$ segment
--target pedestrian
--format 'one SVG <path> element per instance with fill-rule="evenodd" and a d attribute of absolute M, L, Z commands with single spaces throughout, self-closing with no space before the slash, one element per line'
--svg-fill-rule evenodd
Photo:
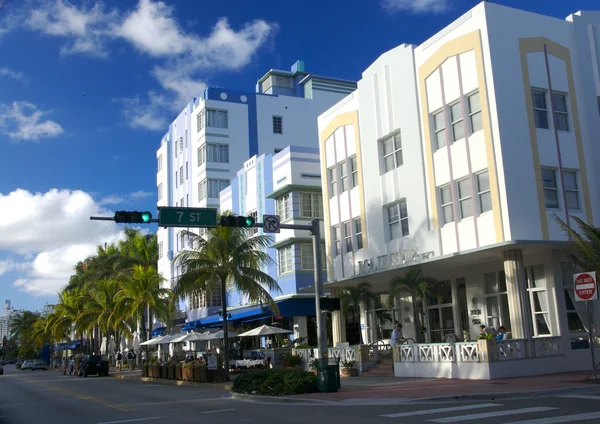
<path fill-rule="evenodd" d="M 145 363 L 147 358 L 146 353 L 146 352 L 147 351 L 143 350 L 141 355 L 142 357 L 142 364 L 144 364 Z"/>
<path fill-rule="evenodd" d="M 116 355 L 116 372 L 120 372 L 122 369 L 122 360 L 123 360 L 121 352 L 119 350 Z"/>
<path fill-rule="evenodd" d="M 401 340 L 403 339 L 402 330 L 403 326 L 401 324 L 397 324 L 393 331 L 391 336 L 390 343 L 392 346 L 400 344 Z"/>
<path fill-rule="evenodd" d="M 133 358 L 133 353 L 132 351 L 128 351 L 127 356 L 127 362 L 129 370 L 130 371 L 134 370 L 133 369 L 133 362 L 134 356 Z"/>

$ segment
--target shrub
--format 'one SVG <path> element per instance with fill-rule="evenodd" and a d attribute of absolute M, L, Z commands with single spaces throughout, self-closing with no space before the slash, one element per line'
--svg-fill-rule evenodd
<path fill-rule="evenodd" d="M 317 392 L 317 382 L 316 377 L 313 373 L 307 372 L 297 369 L 277 369 L 275 370 L 254 371 L 238 376 L 234 381 L 232 390 L 237 393 L 268 396 L 279 396 Z"/>

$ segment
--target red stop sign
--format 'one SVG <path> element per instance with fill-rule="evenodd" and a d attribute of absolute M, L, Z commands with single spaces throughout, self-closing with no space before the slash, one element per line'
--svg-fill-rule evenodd
<path fill-rule="evenodd" d="M 597 289 L 595 278 L 589 274 L 584 273 L 577 276 L 574 283 L 574 290 L 577 296 L 578 297 L 583 300 L 589 300 L 595 297 Z"/>

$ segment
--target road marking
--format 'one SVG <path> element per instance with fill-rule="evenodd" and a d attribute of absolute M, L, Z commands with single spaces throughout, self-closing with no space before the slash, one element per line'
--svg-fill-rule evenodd
<path fill-rule="evenodd" d="M 429 422 L 446 423 L 451 423 L 460 421 L 464 421 L 496 417 L 514 415 L 524 414 L 538 412 L 542 412 L 559 409 L 552 407 L 531 407 L 529 408 L 525 408 L 510 410 L 505 410 L 486 413 L 481 413 L 450 417 L 435 419 L 428 420 Z"/>
<path fill-rule="evenodd" d="M 487 403 L 482 404 L 471 405 L 441 408 L 425 410 L 418 410 L 409 412 L 399 413 L 380 415 L 381 417 L 394 418 L 414 416 L 425 415 L 431 415 L 439 413 L 451 412 L 467 410 L 476 409 L 480 409 L 499 406 L 504 406 L 500 404 Z"/>
<path fill-rule="evenodd" d="M 235 409 L 220 409 L 222 410 L 217 410 L 205 411 L 199 412 L 203 414 L 216 413 L 232 411 L 235 411 Z"/>
<path fill-rule="evenodd" d="M 600 396 L 594 395 L 587 395 L 583 394 L 581 395 L 569 395 L 559 396 L 562 398 L 570 398 L 581 399 L 596 400 L 600 400 Z"/>
<path fill-rule="evenodd" d="M 138 402 L 127 404 L 129 406 L 138 406 L 159 405 L 183 404 L 188 403 L 197 403 L 211 401 L 222 401 L 224 398 L 204 398 L 202 399 L 176 400 L 172 401 L 150 402 Z"/>
<path fill-rule="evenodd" d="M 96 424 L 116 424 L 123 423 L 136 422 L 154 420 L 164 418 L 166 418 L 162 416 L 160 417 L 149 417 L 145 418 L 131 419 L 115 421 L 106 422 L 98 423 Z"/>
<path fill-rule="evenodd" d="M 587 420 L 596 419 L 600 418 L 600 412 L 594 412 L 592 413 L 586 413 L 570 415 L 566 416 L 550 417 L 530 420 L 507 423 L 510 424 L 553 424 L 568 423 Z"/>

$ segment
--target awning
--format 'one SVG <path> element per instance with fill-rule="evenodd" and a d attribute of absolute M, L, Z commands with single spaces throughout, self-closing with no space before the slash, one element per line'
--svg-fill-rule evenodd
<path fill-rule="evenodd" d="M 287 317 L 302 316 L 315 316 L 315 302 L 314 298 L 291 298 L 276 302 L 280 311 L 279 315 Z"/>
<path fill-rule="evenodd" d="M 166 328 L 167 327 L 162 327 L 155 329 L 152 333 L 152 337 L 155 337 L 161 335 L 165 332 Z"/>
<path fill-rule="evenodd" d="M 81 341 L 79 341 L 77 342 L 73 343 L 67 348 L 71 349 L 75 349 L 77 348 L 81 345 Z"/>
<path fill-rule="evenodd" d="M 245 308 L 242 308 L 228 312 L 230 314 L 229 321 L 233 321 L 240 320 L 245 318 L 254 317 L 262 315 L 266 312 L 267 308 L 260 305 L 256 305 Z M 215 314 L 200 320 L 201 325 L 205 326 L 218 323 L 222 323 L 223 318 L 220 314 Z"/>

